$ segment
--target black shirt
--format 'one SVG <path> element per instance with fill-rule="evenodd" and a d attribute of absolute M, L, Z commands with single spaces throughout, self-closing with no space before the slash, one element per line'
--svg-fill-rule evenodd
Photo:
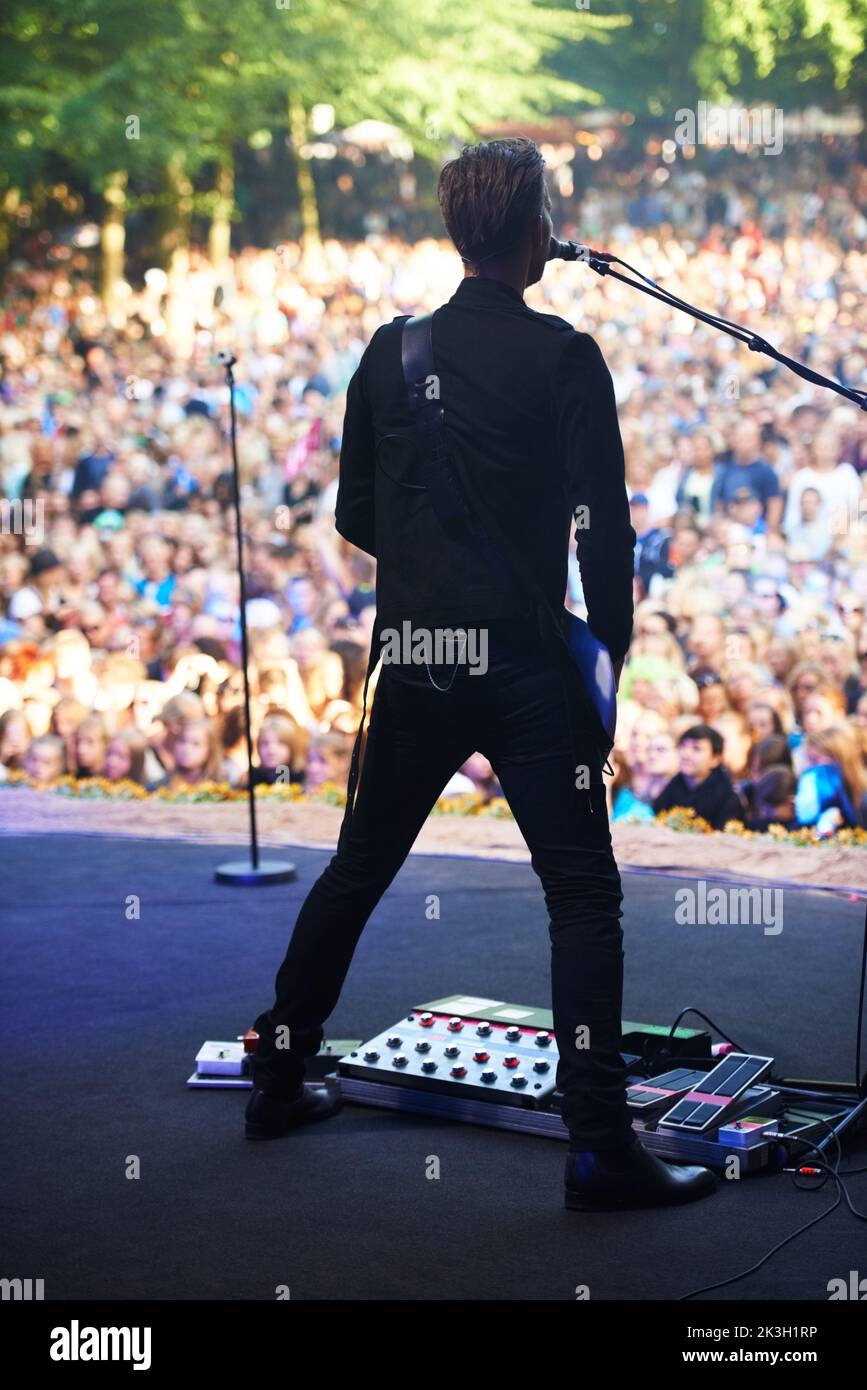
<path fill-rule="evenodd" d="M 691 808 L 716 830 L 722 830 L 728 820 L 744 821 L 744 811 L 728 772 L 721 766 L 716 766 L 701 785 L 691 788 L 682 773 L 676 774 L 653 802 L 653 809 L 656 814 L 677 807 Z"/>
<path fill-rule="evenodd" d="M 631 634 L 634 531 L 630 523 L 623 455 L 611 377 L 595 342 L 559 317 L 530 310 L 514 287 L 497 280 L 469 276 L 433 317 L 432 340 L 449 451 L 460 484 L 479 514 L 490 516 L 512 549 L 517 549 L 556 609 L 562 605 L 566 588 L 568 535 L 576 507 L 586 508 L 575 537 L 590 626 L 617 660 L 626 652 Z M 401 367 L 401 316 L 375 332 L 348 387 L 335 522 L 340 534 L 377 559 L 377 607 L 383 624 L 480 621 L 519 614 L 525 591 L 510 592 L 476 548 L 446 535 L 421 485 L 414 430 Z"/>

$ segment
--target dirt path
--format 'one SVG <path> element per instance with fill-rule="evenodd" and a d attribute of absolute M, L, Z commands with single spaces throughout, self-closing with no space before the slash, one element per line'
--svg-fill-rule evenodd
<path fill-rule="evenodd" d="M 867 890 L 867 850 L 849 847 L 802 847 L 778 844 L 764 837 L 748 840 L 723 834 L 706 836 L 688 834 L 653 825 L 615 825 L 613 839 L 621 866 L 684 870 L 690 875 L 723 875 L 742 882 L 754 878 L 779 883 L 784 881 Z M 128 802 L 75 799 L 24 788 L 0 789 L 0 825 L 6 834 L 71 832 L 185 840 L 206 843 L 244 843 L 247 838 L 247 807 L 244 801 L 187 805 L 155 800 Z M 530 857 L 514 821 L 492 817 L 432 815 L 418 837 L 413 852 L 468 855 L 527 862 Z M 343 811 L 325 804 L 264 801 L 256 804 L 261 843 L 273 847 L 292 845 L 334 848 Z"/>

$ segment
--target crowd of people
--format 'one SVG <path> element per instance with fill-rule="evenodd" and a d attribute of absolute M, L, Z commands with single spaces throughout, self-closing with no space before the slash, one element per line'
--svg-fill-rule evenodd
<path fill-rule="evenodd" d="M 0 779 L 23 775 L 45 787 L 65 777 L 181 789 L 213 783 L 244 786 L 247 773 L 225 379 L 216 353 L 235 352 L 247 576 L 255 779 L 310 789 L 345 781 L 357 726 L 375 606 L 375 563 L 337 536 L 333 522 L 345 389 L 366 342 L 381 321 L 443 303 L 459 281 L 461 263 L 447 242 L 430 239 L 408 245 L 382 232 L 354 245 L 327 240 L 313 261 L 294 244 L 244 250 L 218 268 L 194 251 L 171 271 L 148 270 L 139 289 L 122 283 L 107 304 L 96 295 L 88 253 L 11 264 L 2 294 L 0 413 Z M 610 365 L 618 401 L 636 546 L 634 638 L 623 676 L 610 793 L 613 818 L 647 819 L 676 806 L 690 807 L 711 825 L 811 825 L 822 834 L 867 823 L 867 535 L 862 503 L 867 457 L 867 413 L 707 327 L 581 265 L 552 262 L 527 302 L 594 335 Z M 784 352 L 851 386 L 867 388 L 867 167 L 810 151 L 757 162 L 730 157 L 723 174 L 702 173 L 694 164 L 648 171 L 644 184 L 591 187 L 562 233 L 604 245 L 690 302 L 752 327 Z M 493 769 L 477 754 L 445 790 L 498 795 Z M 571 556 L 568 602 L 582 612 L 581 571 Z"/>

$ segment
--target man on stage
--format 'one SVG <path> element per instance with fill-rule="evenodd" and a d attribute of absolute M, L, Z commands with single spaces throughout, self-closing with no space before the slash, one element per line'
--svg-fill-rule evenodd
<path fill-rule="evenodd" d="M 484 632 L 487 662 L 446 661 L 382 660 L 355 797 L 350 795 L 336 853 L 302 905 L 277 981 L 275 1004 L 254 1024 L 260 1036 L 245 1126 L 249 1138 L 274 1138 L 335 1112 L 340 1103 L 303 1084 L 304 1058 L 317 1052 L 361 932 L 404 860 L 445 784 L 475 750 L 488 757 L 529 847 L 550 919 L 553 1017 L 560 1058 L 557 1078 L 570 1139 L 566 1168 L 566 1204 L 581 1211 L 678 1204 L 712 1192 L 715 1180 L 706 1169 L 674 1167 L 653 1156 L 634 1138 L 626 1102 L 620 1028 L 623 974 L 620 879 L 611 847 L 602 772 L 605 751 L 577 670 L 542 612 L 538 591 L 555 614 L 562 608 L 572 521 L 590 626 L 609 649 L 618 677 L 631 635 L 634 532 L 630 524 L 622 448 L 610 375 L 595 342 L 558 317 L 529 310 L 522 295 L 543 276 L 553 229 L 542 156 L 532 141 L 516 137 L 469 147 L 442 169 L 438 192 L 445 225 L 465 264 L 465 278 L 431 320 L 436 392 L 443 410 L 450 465 L 471 510 L 515 556 L 515 573 L 499 573 L 470 528 L 446 527 L 425 483 L 402 366 L 403 316 L 376 331 L 348 388 L 335 523 L 340 534 L 378 560 L 374 661 L 383 630 Z"/>

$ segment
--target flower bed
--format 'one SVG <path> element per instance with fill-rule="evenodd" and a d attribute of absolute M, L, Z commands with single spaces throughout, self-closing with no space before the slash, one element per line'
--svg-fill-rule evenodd
<path fill-rule="evenodd" d="M 10 770 L 5 786 L 23 787 L 68 797 L 90 800 L 153 801 L 182 805 L 187 804 L 242 801 L 247 799 L 247 789 L 231 788 L 227 783 L 210 781 L 183 788 L 164 787 L 151 791 L 130 780 L 113 782 L 101 777 L 80 781 L 68 775 L 47 783 L 37 783 L 22 771 Z M 654 823 L 678 832 L 700 835 L 731 834 L 744 840 L 771 841 L 796 846 L 823 846 L 867 847 L 867 829 L 844 828 L 829 836 L 819 836 L 812 827 L 787 828 L 783 825 L 772 825 L 767 832 L 751 831 L 738 821 L 729 821 L 722 832 L 716 831 L 690 808 L 676 807 L 657 816 Z M 345 789 L 327 781 L 311 794 L 303 792 L 296 784 L 257 785 L 254 792 L 257 800 L 343 807 L 346 801 Z M 506 799 L 499 797 L 487 801 L 477 792 L 439 799 L 432 814 L 452 817 L 481 816 L 496 819 L 514 820 Z"/>

